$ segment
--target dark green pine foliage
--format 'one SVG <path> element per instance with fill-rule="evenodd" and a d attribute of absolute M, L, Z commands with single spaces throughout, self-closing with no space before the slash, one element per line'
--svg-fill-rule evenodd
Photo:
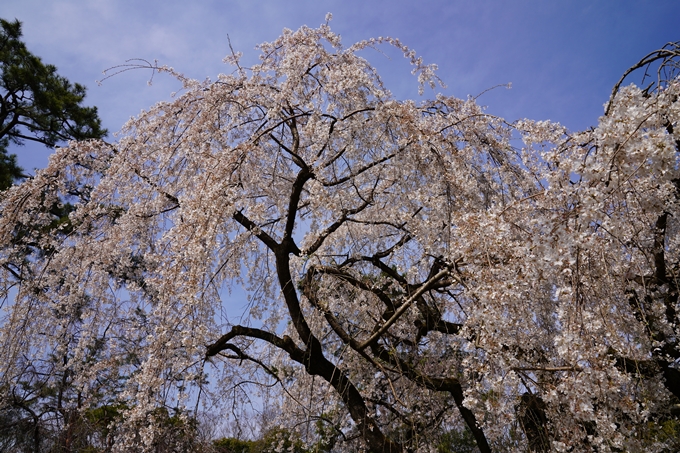
<path fill-rule="evenodd" d="M 102 128 L 96 108 L 81 106 L 87 89 L 79 84 L 74 85 L 58 74 L 55 66 L 45 64 L 28 50 L 22 40 L 21 23 L 16 20 L 12 22 L 0 19 L 0 191 L 7 189 L 15 182 L 25 177 L 14 154 L 7 152 L 12 145 L 22 145 L 28 141 L 37 142 L 51 148 L 66 141 L 105 137 L 107 131 Z M 55 384 L 43 379 L 39 371 L 33 372 L 27 367 L 27 376 L 10 398 L 0 399 L 0 452 L 95 451 L 81 446 L 106 445 L 109 441 L 106 419 L 112 412 L 106 403 L 84 417 L 75 412 L 66 410 L 61 404 L 62 396 L 74 393 L 68 372 Z M 68 215 L 72 208 L 68 203 L 46 207 L 54 218 L 53 224 L 40 234 L 52 234 L 59 226 L 62 232 L 68 231 Z M 16 232 L 18 241 L 26 232 L 20 227 Z"/>
<path fill-rule="evenodd" d="M 23 172 L 17 164 L 15 155 L 8 154 L 9 144 L 22 145 L 26 141 L 38 142 L 50 147 L 69 140 L 80 140 L 92 138 L 102 138 L 107 132 L 102 126 L 95 107 L 85 107 L 81 105 L 86 93 L 86 88 L 79 84 L 72 84 L 65 78 L 59 75 L 55 66 L 44 64 L 40 58 L 30 53 L 21 39 L 21 23 L 17 20 L 10 22 L 0 18 L 0 190 L 6 189 L 15 181 L 23 177 Z"/>

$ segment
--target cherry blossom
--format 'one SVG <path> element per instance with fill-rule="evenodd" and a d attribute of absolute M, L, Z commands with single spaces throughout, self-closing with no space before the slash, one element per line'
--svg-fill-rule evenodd
<path fill-rule="evenodd" d="M 678 302 L 680 175 L 678 165 L 679 80 L 670 77 L 651 89 L 617 86 L 606 114 L 592 130 L 574 133 L 553 122 L 524 120 L 511 123 L 491 115 L 475 102 L 441 95 L 421 101 L 395 99 L 359 50 L 382 45 L 395 46 L 409 61 L 421 87 L 437 87 L 436 69 L 395 38 L 370 39 L 345 48 L 327 23 L 316 29 L 285 30 L 277 40 L 260 45 L 260 63 L 247 69 L 236 52 L 225 60 L 234 71 L 213 81 L 191 81 L 170 68 L 158 68 L 183 80 L 185 92 L 127 122 L 115 143 L 85 140 L 57 150 L 44 170 L 1 195 L 0 233 L 3 304 L 0 325 L 0 400 L 4 405 L 24 399 L 28 382 L 62 389 L 60 414 L 115 403 L 124 409 L 114 422 L 116 451 L 147 451 L 164 434 L 159 407 L 189 419 L 208 400 L 229 414 L 266 395 L 279 414 L 275 421 L 311 444 L 320 440 L 319 424 L 331 433 L 336 451 L 435 451 L 446 431 L 468 429 L 481 451 L 662 451 L 673 446 L 653 425 L 677 421 L 673 406 L 680 397 Z M 241 287 L 248 298 L 246 312 L 224 314 L 224 303 Z M 69 209 L 69 218 L 55 218 L 54 207 Z"/>

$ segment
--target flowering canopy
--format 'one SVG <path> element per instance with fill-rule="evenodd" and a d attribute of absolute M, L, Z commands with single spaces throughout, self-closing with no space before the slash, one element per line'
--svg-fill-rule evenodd
<path fill-rule="evenodd" d="M 651 91 L 630 86 L 618 91 L 597 129 L 571 134 L 556 123 L 521 121 L 511 124 L 486 113 L 474 100 L 441 96 L 420 103 L 395 100 L 359 51 L 385 42 L 400 48 L 410 60 L 422 86 L 436 83 L 434 72 L 396 39 L 364 41 L 345 49 L 328 25 L 285 32 L 277 41 L 261 45 L 261 64 L 243 69 L 236 54 L 227 59 L 236 69 L 212 83 L 184 79 L 186 94 L 157 105 L 125 125 L 117 144 L 93 141 L 71 143 L 53 154 L 47 168 L 3 195 L 0 222 L 2 290 L 5 298 L 0 327 L 0 406 L 25 402 L 37 386 L 61 389 L 58 414 L 116 403 L 122 415 L 113 421 L 109 445 L 122 451 L 152 449 L 164 425 L 157 421 L 158 408 L 174 409 L 185 417 L 204 400 L 241 403 L 242 389 L 275 382 L 281 424 L 325 450 L 434 451 L 448 432 L 466 427 L 480 451 L 651 451 L 665 449 L 670 441 L 647 422 L 676 424 L 671 408 L 680 395 L 677 313 L 679 257 L 678 240 L 680 82 L 672 78 Z M 243 317 L 223 315 L 223 304 L 236 284 L 245 287 L 250 305 Z M 54 206 L 69 208 L 69 218 L 54 218 Z"/>

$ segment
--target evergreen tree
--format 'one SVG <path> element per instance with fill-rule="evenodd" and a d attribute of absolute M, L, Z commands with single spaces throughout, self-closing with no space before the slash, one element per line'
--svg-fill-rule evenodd
<path fill-rule="evenodd" d="M 95 107 L 83 107 L 81 104 L 85 96 L 86 88 L 79 84 L 72 84 L 65 78 L 57 74 L 57 67 L 43 63 L 40 58 L 29 52 L 22 40 L 21 23 L 17 20 L 10 22 L 0 18 L 0 189 L 5 189 L 11 185 L 13 181 L 22 177 L 24 173 L 17 164 L 15 155 L 8 154 L 9 144 L 22 145 L 26 141 L 33 141 L 51 147 L 69 140 L 80 140 L 92 138 L 102 138 L 107 132 L 102 126 Z"/>

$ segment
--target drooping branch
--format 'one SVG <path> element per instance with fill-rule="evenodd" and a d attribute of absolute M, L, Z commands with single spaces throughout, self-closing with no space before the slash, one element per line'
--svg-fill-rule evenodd
<path fill-rule="evenodd" d="M 609 115 L 614 102 L 614 99 L 625 79 L 633 72 L 644 67 L 648 67 L 657 61 L 661 60 L 662 64 L 659 71 L 667 64 L 674 61 L 676 59 L 680 58 L 680 42 L 670 42 L 660 49 L 650 53 L 647 55 L 636 64 L 626 70 L 619 80 L 614 86 L 605 110 L 605 116 Z"/>
<path fill-rule="evenodd" d="M 214 356 L 225 349 L 229 349 L 228 345 L 230 341 L 240 336 L 248 337 L 262 340 L 287 352 L 293 358 L 298 361 L 304 356 L 304 351 L 297 347 L 291 338 L 286 336 L 280 337 L 272 333 L 260 329 L 237 325 L 232 327 L 230 331 L 222 336 L 216 341 L 206 347 L 206 357 L 209 358 Z"/>

